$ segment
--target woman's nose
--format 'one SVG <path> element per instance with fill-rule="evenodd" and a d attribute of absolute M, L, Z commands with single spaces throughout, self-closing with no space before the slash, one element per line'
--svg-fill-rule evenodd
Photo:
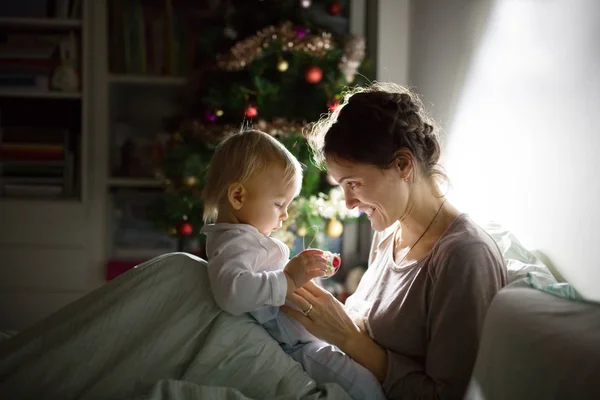
<path fill-rule="evenodd" d="M 350 194 L 346 192 L 345 195 L 345 199 L 346 207 L 350 210 L 351 210 L 357 206 L 359 202 L 355 197 Z"/>

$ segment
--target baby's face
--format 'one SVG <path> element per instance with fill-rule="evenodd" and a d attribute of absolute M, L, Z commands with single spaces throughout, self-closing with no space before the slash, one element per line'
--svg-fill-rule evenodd
<path fill-rule="evenodd" d="M 282 222 L 288 218 L 287 209 L 289 205 L 297 194 L 300 183 L 296 177 L 290 182 L 286 182 L 284 170 L 281 166 L 274 165 L 257 174 L 253 177 L 245 184 L 248 194 L 239 213 L 239 219 L 257 228 L 263 234 L 267 236 L 282 227 Z"/>

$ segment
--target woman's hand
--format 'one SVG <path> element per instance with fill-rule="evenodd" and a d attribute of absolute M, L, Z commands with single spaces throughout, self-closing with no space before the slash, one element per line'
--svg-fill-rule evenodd
<path fill-rule="evenodd" d="M 315 336 L 326 342 L 336 346 L 360 364 L 373 373 L 381 384 L 386 377 L 388 360 L 386 351 L 373 340 L 369 336 L 364 330 L 364 323 L 362 330 L 356 325 L 345 311 L 342 304 L 330 293 L 310 281 L 287 298 L 304 312 L 297 311 L 282 305 L 281 310 L 298 321 L 310 332 Z"/>
<path fill-rule="evenodd" d="M 357 335 L 362 335 L 360 328 L 354 323 L 345 311 L 342 304 L 330 293 L 318 286 L 314 282 L 310 281 L 287 298 L 304 312 L 300 312 L 285 306 L 281 307 L 282 311 L 299 322 L 310 332 L 317 337 L 344 350 L 344 344 Z"/>

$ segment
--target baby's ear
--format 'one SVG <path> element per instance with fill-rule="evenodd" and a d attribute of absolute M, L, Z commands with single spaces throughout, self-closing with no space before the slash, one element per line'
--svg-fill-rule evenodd
<path fill-rule="evenodd" d="M 228 192 L 228 200 L 232 208 L 237 211 L 241 209 L 244 201 L 245 201 L 247 194 L 245 187 L 239 182 L 236 182 L 229 185 Z"/>

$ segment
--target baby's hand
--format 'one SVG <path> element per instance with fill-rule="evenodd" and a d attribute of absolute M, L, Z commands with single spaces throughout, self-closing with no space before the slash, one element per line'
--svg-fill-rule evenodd
<path fill-rule="evenodd" d="M 301 252 L 290 260 L 285 267 L 284 270 L 288 283 L 287 295 L 292 293 L 297 289 L 301 287 L 307 282 L 316 277 L 324 276 L 327 268 L 327 261 L 322 250 L 314 249 L 308 249 Z"/>

